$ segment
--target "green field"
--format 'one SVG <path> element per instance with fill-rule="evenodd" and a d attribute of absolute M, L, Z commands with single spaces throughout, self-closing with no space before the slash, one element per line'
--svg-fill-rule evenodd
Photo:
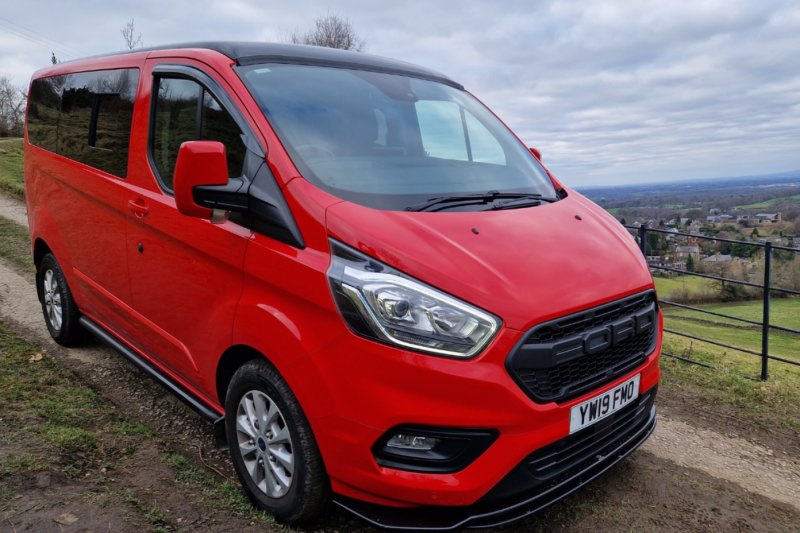
<path fill-rule="evenodd" d="M 734 405 L 739 414 L 767 431 L 796 435 L 800 428 L 800 367 L 776 361 L 769 360 L 769 377 L 767 382 L 760 382 L 761 357 L 665 332 L 663 351 L 711 365 L 715 370 L 684 363 L 673 358 L 661 356 L 662 380 L 665 386 L 674 389 L 700 390 L 707 402 Z M 703 338 L 760 352 L 761 348 L 761 327 L 728 319 L 664 305 L 665 328 Z M 800 298 L 773 300 L 771 307 L 772 323 L 800 330 Z M 800 362 L 800 335 L 772 331 L 769 337 L 770 354 Z M 728 303 L 696 306 L 708 310 L 757 321 L 762 317 L 762 301 Z"/>
<path fill-rule="evenodd" d="M 776 299 L 772 298 L 770 309 L 770 322 L 775 325 L 796 329 L 800 330 L 800 298 L 786 298 Z M 713 304 L 696 306 L 707 310 L 756 321 L 762 321 L 763 309 L 761 300 L 742 302 Z M 688 310 L 668 307 L 664 310 L 671 316 L 682 317 L 692 317 L 696 316 L 722 323 L 740 325 L 740 322 L 719 317 L 707 316 Z"/>
<path fill-rule="evenodd" d="M 664 305 L 665 328 L 758 352 L 761 352 L 761 326 L 744 323 L 729 319 Z M 760 374 L 760 357 L 667 333 L 665 340 L 669 351 L 754 377 Z M 800 330 L 800 298 L 774 299 L 770 308 L 772 324 Z M 800 361 L 800 335 L 771 330 L 769 337 L 769 354 L 791 360 Z M 737 303 L 702 305 L 697 307 L 755 321 L 761 321 L 763 311 L 761 300 Z M 770 379 L 792 383 L 791 388 L 800 388 L 800 368 L 775 361 L 769 361 Z"/>
<path fill-rule="evenodd" d="M 787 196 L 788 197 L 775 198 L 761 202 L 757 203 L 737 206 L 738 208 L 747 209 L 766 209 L 771 207 L 779 203 L 787 202 L 793 200 L 800 200 L 800 193 L 795 195 Z"/>
<path fill-rule="evenodd" d="M 697 298 L 706 297 L 711 298 L 715 292 L 711 280 L 695 276 L 678 276 L 671 278 L 655 277 L 654 280 L 659 297 L 663 299 L 672 300 L 676 300 L 676 294 L 686 292 L 686 296 Z"/>
<path fill-rule="evenodd" d="M 1 190 L 19 198 L 24 197 L 23 170 L 23 148 L 21 139 L 0 139 L 0 190 Z"/>

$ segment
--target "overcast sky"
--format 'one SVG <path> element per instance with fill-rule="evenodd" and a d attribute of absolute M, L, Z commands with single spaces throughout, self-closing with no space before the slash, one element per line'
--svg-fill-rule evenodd
<path fill-rule="evenodd" d="M 133 16 L 146 46 L 191 40 L 281 40 L 294 30 L 305 30 L 316 16 L 330 11 L 348 18 L 367 43 L 366 51 L 429 66 L 457 79 L 498 113 L 525 142 L 542 150 L 545 163 L 569 185 L 580 186 L 760 174 L 800 169 L 800 2 L 760 0 L 560 1 L 498 1 L 490 2 L 407 0 L 401 2 L 345 1 L 190 0 L 5 0 L 0 17 L 0 75 L 9 75 L 19 85 L 26 85 L 33 70 L 49 63 L 51 49 L 62 60 L 117 50 L 124 45 L 119 29 Z"/>

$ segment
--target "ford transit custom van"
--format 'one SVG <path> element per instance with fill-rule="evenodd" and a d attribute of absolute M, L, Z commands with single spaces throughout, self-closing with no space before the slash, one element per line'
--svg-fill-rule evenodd
<path fill-rule="evenodd" d="M 360 53 L 285 44 L 210 42 L 145 49 L 49 66 L 35 73 L 30 86 L 25 138 L 25 186 L 38 291 L 47 328 L 58 344 L 77 345 L 90 332 L 118 350 L 214 424 L 219 445 L 226 445 L 243 488 L 254 505 L 288 524 L 312 523 L 331 502 L 380 527 L 442 529 L 495 526 L 528 516 L 580 488 L 635 450 L 653 431 L 662 322 L 649 269 L 633 238 L 611 215 L 559 181 L 543 166 L 538 151 L 526 147 L 491 111 L 453 79 L 426 68 Z"/>

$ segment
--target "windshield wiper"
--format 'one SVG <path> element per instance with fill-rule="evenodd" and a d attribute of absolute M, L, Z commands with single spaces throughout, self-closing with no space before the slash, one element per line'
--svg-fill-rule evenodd
<path fill-rule="evenodd" d="M 502 209 L 504 205 L 511 203 L 516 203 L 517 200 L 526 200 L 530 202 L 551 202 L 556 200 L 550 198 L 546 198 L 539 194 L 533 193 L 519 193 L 509 192 L 489 191 L 486 193 L 458 195 L 435 197 L 421 203 L 406 207 L 406 211 L 437 211 L 465 205 L 471 205 L 488 204 L 497 200 L 508 199 L 513 201 L 491 206 L 493 209 L 498 208 Z"/>
<path fill-rule="evenodd" d="M 540 197 L 526 197 L 498 203 L 496 202 L 493 203 L 486 209 L 487 211 L 513 209 L 536 206 L 540 205 L 544 202 L 551 203 L 557 200 L 556 199 Z"/>

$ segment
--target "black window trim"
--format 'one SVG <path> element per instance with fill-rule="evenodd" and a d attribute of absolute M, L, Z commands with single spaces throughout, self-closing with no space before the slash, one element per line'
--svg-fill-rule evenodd
<path fill-rule="evenodd" d="M 155 116 L 158 97 L 157 89 L 159 80 L 163 78 L 174 79 L 186 79 L 196 83 L 215 98 L 223 109 L 230 115 L 242 132 L 244 137 L 242 140 L 246 151 L 255 152 L 261 159 L 266 156 L 265 148 L 255 135 L 239 108 L 223 87 L 210 76 L 199 68 L 190 65 L 171 63 L 159 63 L 152 68 L 152 77 L 148 131 L 147 154 L 148 162 L 160 188 L 167 195 L 174 196 L 174 190 L 167 186 L 160 173 L 154 157 Z M 252 176 L 242 176 L 246 184 L 250 183 Z M 203 92 L 201 91 L 199 106 L 203 105 Z"/>

